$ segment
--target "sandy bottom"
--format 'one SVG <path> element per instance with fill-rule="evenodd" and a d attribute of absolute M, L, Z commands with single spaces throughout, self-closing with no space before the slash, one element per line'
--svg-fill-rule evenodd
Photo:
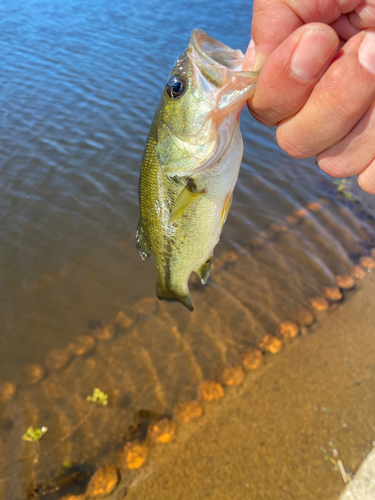
<path fill-rule="evenodd" d="M 147 465 L 134 474 L 125 500 L 141 499 L 154 500 L 227 500 L 274 500 L 278 499 L 331 500 L 339 497 L 345 486 L 342 474 L 336 464 L 340 459 L 347 474 L 353 476 L 375 442 L 375 272 L 368 275 L 347 300 L 321 316 L 316 326 L 310 329 L 308 335 L 290 342 L 281 353 L 266 358 L 266 363 L 258 370 L 247 375 L 243 384 L 226 391 L 225 397 L 219 403 L 207 403 L 204 416 L 199 420 L 180 426 L 174 443 L 156 445 L 150 453 Z"/>

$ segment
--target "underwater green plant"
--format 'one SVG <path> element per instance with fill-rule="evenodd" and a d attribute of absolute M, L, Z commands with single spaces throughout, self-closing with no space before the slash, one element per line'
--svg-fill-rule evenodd
<path fill-rule="evenodd" d="M 88 401 L 105 406 L 108 404 L 108 395 L 107 395 L 102 391 L 98 388 L 95 388 L 92 396 L 87 396 L 86 399 Z"/>
<path fill-rule="evenodd" d="M 38 442 L 48 430 L 48 428 L 47 427 L 43 427 L 35 429 L 31 426 L 27 429 L 27 430 L 22 436 L 23 441 Z"/>
<path fill-rule="evenodd" d="M 22 436 L 22 440 L 34 443 L 35 455 L 34 459 L 33 460 L 33 464 L 34 464 L 38 463 L 40 454 L 40 447 L 39 442 L 40 440 L 48 430 L 48 428 L 43 426 L 44 427 L 34 429 L 31 425 Z"/>
<path fill-rule="evenodd" d="M 63 442 L 67 439 L 72 436 L 72 435 L 78 428 L 82 426 L 85 421 L 89 419 L 94 412 L 98 405 L 104 406 L 108 405 L 108 395 L 106 394 L 98 388 L 95 388 L 92 396 L 87 396 L 86 400 L 94 403 L 86 414 L 82 417 L 80 421 L 71 428 L 70 431 L 63 436 L 46 452 L 45 452 L 43 456 L 47 456 Z"/>
<path fill-rule="evenodd" d="M 332 182 L 336 185 L 336 189 L 338 193 L 342 193 L 345 197 L 347 199 L 350 201 L 354 201 L 355 197 L 350 190 L 352 185 L 352 181 L 350 179 L 344 178 L 342 179 L 333 179 Z"/>

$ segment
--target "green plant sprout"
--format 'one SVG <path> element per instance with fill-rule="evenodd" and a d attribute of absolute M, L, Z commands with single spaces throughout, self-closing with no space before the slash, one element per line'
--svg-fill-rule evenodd
<path fill-rule="evenodd" d="M 355 200 L 355 196 L 351 193 L 350 189 L 352 185 L 352 181 L 348 179 L 344 178 L 342 179 L 333 179 L 332 182 L 336 185 L 336 189 L 338 193 L 342 193 L 349 201 L 351 201 Z"/>
<path fill-rule="evenodd" d="M 27 430 L 22 436 L 22 440 L 36 443 L 37 442 L 39 441 L 48 430 L 48 428 L 47 427 L 43 427 L 35 429 L 31 425 Z"/>
<path fill-rule="evenodd" d="M 34 457 L 31 463 L 34 465 L 38 462 L 40 453 L 40 446 L 39 442 L 40 440 L 48 430 L 48 428 L 43 426 L 43 427 L 35 429 L 31 425 L 22 436 L 21 439 L 25 441 L 33 443 L 32 448 L 34 448 Z M 0 471 L 11 466 L 19 461 L 18 460 L 13 462 L 0 465 Z M 12 477 L 9 475 L 4 477 L 0 478 L 0 485 L 8 481 Z M 21 462 L 25 460 L 27 459 L 22 459 Z M 31 480 L 33 482 L 33 475 Z"/>
<path fill-rule="evenodd" d="M 47 456 L 63 442 L 67 440 L 71 435 L 89 419 L 99 404 L 104 406 L 108 405 L 108 396 L 102 391 L 98 388 L 95 388 L 92 396 L 87 396 L 86 400 L 94 403 L 86 414 L 82 417 L 80 421 L 76 424 L 51 447 L 50 449 L 43 453 L 43 457 Z M 33 429 L 33 427 L 29 427 L 26 432 L 21 438 L 25 440 L 34 442 L 37 449 L 37 459 L 39 455 L 39 441 L 48 429 L 45 426 L 40 429 Z"/>
<path fill-rule="evenodd" d="M 47 427 L 43 427 L 35 429 L 31 425 L 27 430 L 22 436 L 22 440 L 26 441 L 31 442 L 34 444 L 35 452 L 35 456 L 33 460 L 33 464 L 34 464 L 38 463 L 40 454 L 40 448 L 39 441 L 48 430 L 48 428 Z"/>
<path fill-rule="evenodd" d="M 64 435 L 48 450 L 43 453 L 41 457 L 46 457 L 62 443 L 72 436 L 72 434 L 88 420 L 94 412 L 98 405 L 107 406 L 108 404 L 108 395 L 103 392 L 99 388 L 95 388 L 92 396 L 87 396 L 86 400 L 94 403 L 86 414 L 81 418 L 79 422 L 72 427 L 69 432 Z M 33 443 L 33 447 L 35 451 L 35 455 L 32 464 L 34 465 L 38 463 L 40 455 L 40 440 L 48 430 L 48 428 L 44 426 L 43 427 L 34 429 L 31 425 L 22 436 L 22 440 Z M 73 465 L 70 460 L 65 460 L 62 465 L 63 469 L 70 469 Z M 0 485 L 8 480 L 9 476 L 0 479 Z"/>
<path fill-rule="evenodd" d="M 98 388 L 95 388 L 92 396 L 87 396 L 86 399 L 88 401 L 105 406 L 108 404 L 108 395 L 107 395 L 102 391 Z"/>

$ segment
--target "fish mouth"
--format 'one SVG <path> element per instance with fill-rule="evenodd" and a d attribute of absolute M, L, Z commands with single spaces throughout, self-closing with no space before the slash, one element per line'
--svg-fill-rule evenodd
<path fill-rule="evenodd" d="M 244 60 L 244 54 L 238 49 L 233 49 L 215 39 L 200 29 L 194 29 L 191 36 L 190 45 L 196 52 L 198 65 L 202 71 L 202 69 L 209 69 L 210 67 L 215 71 L 221 70 L 220 73 L 226 73 L 226 70 L 237 71 L 241 71 Z"/>
<path fill-rule="evenodd" d="M 215 88 L 216 111 L 223 111 L 227 114 L 240 104 L 244 105 L 245 101 L 249 96 L 257 80 L 258 72 L 244 71 L 242 69 L 245 57 L 241 50 L 230 48 L 212 37 L 200 29 L 194 29 L 192 33 L 187 53 L 193 64 L 197 68 L 201 75 L 209 84 Z"/>
<path fill-rule="evenodd" d="M 201 125 L 194 134 L 185 135 L 176 131 L 169 130 L 167 124 L 163 125 L 169 132 L 167 139 L 172 140 L 174 148 L 180 151 L 186 158 L 191 160 L 189 166 L 185 163 L 176 165 L 174 156 L 170 161 L 164 161 L 161 155 L 158 156 L 160 165 L 173 176 L 182 177 L 191 176 L 208 169 L 214 168 L 225 154 L 232 141 L 232 134 L 233 128 L 239 121 L 239 116 L 256 83 L 258 72 L 241 71 L 245 56 L 241 51 L 232 49 L 213 38 L 200 29 L 193 29 L 188 49 L 177 61 L 178 65 L 182 64 L 186 55 L 192 67 L 192 81 L 202 100 L 206 100 L 208 111 Z M 209 148 L 202 150 L 202 145 L 210 144 Z M 158 147 L 161 149 L 159 141 Z"/>

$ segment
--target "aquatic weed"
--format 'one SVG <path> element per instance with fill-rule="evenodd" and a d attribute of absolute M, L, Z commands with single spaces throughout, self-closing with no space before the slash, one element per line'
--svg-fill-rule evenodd
<path fill-rule="evenodd" d="M 336 189 L 338 193 L 342 193 L 346 199 L 350 201 L 354 201 L 356 199 L 355 197 L 350 190 L 352 185 L 352 180 L 345 178 L 341 179 L 332 179 L 332 182 L 336 185 Z"/>
<path fill-rule="evenodd" d="M 98 388 L 95 388 L 92 396 L 87 396 L 86 399 L 88 401 L 105 406 L 108 404 L 108 395 L 107 395 L 102 391 Z"/>
<path fill-rule="evenodd" d="M 43 427 L 35 429 L 31 425 L 22 436 L 22 440 L 34 443 L 34 446 L 35 456 L 33 460 L 33 464 L 37 464 L 39 460 L 40 452 L 40 447 L 39 442 L 40 440 L 48 430 L 48 428 L 43 426 Z"/>
<path fill-rule="evenodd" d="M 22 436 L 22 440 L 27 441 L 34 442 L 38 442 L 48 430 L 48 428 L 47 427 L 43 427 L 35 429 L 31 425 L 27 430 Z"/>

